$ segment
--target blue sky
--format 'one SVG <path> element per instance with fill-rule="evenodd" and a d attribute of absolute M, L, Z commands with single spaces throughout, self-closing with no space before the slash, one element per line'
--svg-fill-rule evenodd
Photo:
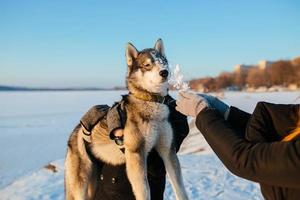
<path fill-rule="evenodd" d="M 124 85 L 126 69 L 124 52 L 126 42 L 130 41 L 139 49 L 153 46 L 157 38 L 161 37 L 164 41 L 168 59 L 171 64 L 180 64 L 186 79 L 208 76 L 214 76 L 223 71 L 230 71 L 235 64 L 242 63 L 251 64 L 263 59 L 272 60 L 289 59 L 300 55 L 300 1 L 282 0 L 264 1 L 260 0 L 246 1 L 197 0 L 183 1 L 167 0 L 161 1 L 149 0 L 91 1 L 35 0 L 18 1 L 12 0 L 0 0 L 0 84 L 9 85 L 60 87 L 107 87 Z"/>

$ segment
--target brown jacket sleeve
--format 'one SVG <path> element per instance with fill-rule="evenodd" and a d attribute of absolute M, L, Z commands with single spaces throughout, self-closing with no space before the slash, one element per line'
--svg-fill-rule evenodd
<path fill-rule="evenodd" d="M 235 107 L 231 106 L 230 109 L 229 115 L 227 119 L 227 120 L 234 129 L 238 130 L 239 133 L 243 135 L 244 135 L 247 125 L 247 124 L 251 117 L 251 114 L 250 114 Z"/>
<path fill-rule="evenodd" d="M 207 108 L 200 112 L 196 120 L 196 125 L 217 155 L 229 170 L 236 175 L 252 181 L 285 187 L 300 188 L 300 140 L 296 140 L 288 142 L 256 143 L 252 143 L 245 140 L 244 135 L 241 131 L 233 127 L 229 122 L 225 121 L 221 115 L 214 109 Z"/>

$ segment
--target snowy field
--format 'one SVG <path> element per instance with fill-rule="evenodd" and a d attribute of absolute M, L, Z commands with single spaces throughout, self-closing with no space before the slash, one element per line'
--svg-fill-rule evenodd
<path fill-rule="evenodd" d="M 70 133 L 81 117 L 90 107 L 96 104 L 111 104 L 121 98 L 125 91 L 85 92 L 0 92 L 0 199 L 63 199 L 63 160 L 66 150 L 66 143 Z M 222 200 L 233 199 L 262 199 L 257 184 L 243 180 L 233 175 L 225 169 L 194 126 L 191 120 L 191 129 L 189 137 L 185 140 L 180 152 L 180 160 L 182 164 L 184 179 L 190 199 L 218 199 Z M 267 101 L 277 103 L 300 103 L 299 92 L 261 93 L 227 92 L 220 97 L 226 102 L 251 113 L 258 101 Z M 168 182 L 164 198 L 170 200 L 175 198 Z M 57 166 L 58 172 L 54 173 L 44 168 L 44 166 L 50 162 Z"/>

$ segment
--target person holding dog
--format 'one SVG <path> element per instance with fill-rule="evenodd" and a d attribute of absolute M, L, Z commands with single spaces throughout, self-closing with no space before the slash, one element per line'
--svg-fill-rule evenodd
<path fill-rule="evenodd" d="M 234 174 L 240 177 L 259 183 L 261 187 L 261 191 L 265 199 L 270 200 L 298 200 L 300 197 L 300 105 L 296 104 L 290 105 L 274 104 L 263 102 L 258 103 L 252 115 L 234 107 L 230 107 L 226 104 L 215 97 L 204 94 L 196 94 L 189 92 L 180 92 L 178 97 L 176 109 L 185 115 L 196 118 L 196 125 L 214 151 L 227 168 Z"/>

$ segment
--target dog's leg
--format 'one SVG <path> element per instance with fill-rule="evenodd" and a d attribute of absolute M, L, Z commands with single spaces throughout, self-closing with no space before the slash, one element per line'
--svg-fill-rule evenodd
<path fill-rule="evenodd" d="M 145 140 L 142 134 L 137 127 L 136 122 L 130 122 L 130 115 L 128 117 L 124 131 L 124 144 L 125 150 L 126 170 L 128 179 L 132 187 L 133 192 L 135 196 L 136 200 L 150 200 L 150 189 L 147 177 L 147 168 L 145 144 Z"/>
<path fill-rule="evenodd" d="M 125 154 L 126 160 L 126 164 L 127 176 L 132 187 L 136 200 L 150 200 L 150 189 L 147 177 L 147 169 L 146 156 L 144 152 L 145 151 L 139 152 L 132 152 L 126 149 Z"/>
<path fill-rule="evenodd" d="M 175 193 L 176 197 L 177 200 L 187 200 L 188 198 L 184 185 L 180 165 L 175 149 L 171 149 L 168 145 L 160 143 L 156 148 L 156 149 L 160 155 L 164 162 L 165 167 L 173 189 Z"/>

